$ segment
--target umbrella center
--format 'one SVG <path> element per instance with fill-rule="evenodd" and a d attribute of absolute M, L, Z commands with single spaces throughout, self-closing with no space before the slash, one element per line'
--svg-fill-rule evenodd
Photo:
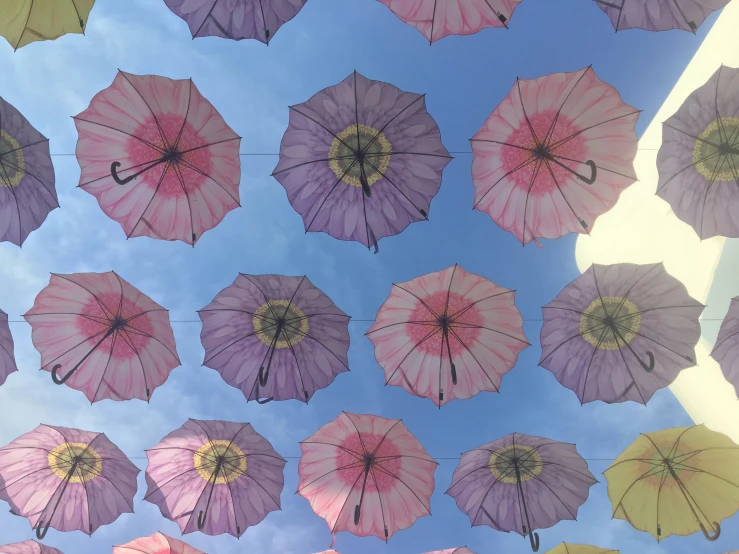
<path fill-rule="evenodd" d="M 111 321 L 111 329 L 115 331 L 122 329 L 127 324 L 121 315 L 116 315 Z"/>
<path fill-rule="evenodd" d="M 329 165 L 336 177 L 346 184 L 357 187 L 362 187 L 362 171 L 369 187 L 381 179 L 382 179 L 389 166 L 392 148 L 390 142 L 382 131 L 366 125 L 361 125 L 352 124 L 334 136 L 329 149 Z"/>
<path fill-rule="evenodd" d="M 538 160 L 547 159 L 551 158 L 550 151 L 549 147 L 544 144 L 540 144 L 533 149 L 532 152 L 533 157 Z"/>
<path fill-rule="evenodd" d="M 178 164 L 182 159 L 183 154 L 174 146 L 169 146 L 164 152 L 162 158 L 162 162 Z"/>
<path fill-rule="evenodd" d="M 202 479 L 218 485 L 229 484 L 245 474 L 247 469 L 247 455 L 230 440 L 212 440 L 200 447 L 193 455 L 193 466 Z"/>
<path fill-rule="evenodd" d="M 695 143 L 693 150 L 693 164 L 697 172 L 710 181 L 719 182 L 736 181 L 739 173 L 739 117 L 724 117 L 712 121 L 699 136 Z"/>
<path fill-rule="evenodd" d="M 371 468 L 375 465 L 376 461 L 376 459 L 375 454 L 371 453 L 366 453 L 368 454 L 364 454 L 363 458 L 364 464 L 367 469 Z"/>
<path fill-rule="evenodd" d="M 25 176 L 25 160 L 21 146 L 18 141 L 4 130 L 0 130 L 0 187 L 17 187 Z"/>
<path fill-rule="evenodd" d="M 534 479 L 540 475 L 543 469 L 543 461 L 541 456 L 537 450 L 529 446 L 516 444 L 501 448 L 492 453 L 489 458 L 488 467 L 490 471 L 499 482 L 510 484 L 516 484 L 519 480 L 523 482 Z"/>
<path fill-rule="evenodd" d="M 308 318 L 302 310 L 289 300 L 285 299 L 276 299 L 264 303 L 257 309 L 252 318 L 253 327 L 258 338 L 265 344 L 276 349 L 282 349 L 295 346 L 303 340 L 310 330 Z"/>
<path fill-rule="evenodd" d="M 49 468 L 57 477 L 70 483 L 87 483 L 93 481 L 103 472 L 103 460 L 99 453 L 86 443 L 65 442 L 50 451 L 47 457 Z"/>
<path fill-rule="evenodd" d="M 629 343 L 636 337 L 641 327 L 641 315 L 637 306 L 627 298 L 614 296 L 596 297 L 580 315 L 580 334 L 582 338 L 596 348 L 603 350 L 617 350 Z"/>

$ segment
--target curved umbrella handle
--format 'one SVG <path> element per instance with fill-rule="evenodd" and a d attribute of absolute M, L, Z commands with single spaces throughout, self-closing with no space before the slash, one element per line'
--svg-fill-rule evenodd
<path fill-rule="evenodd" d="M 597 167 L 592 160 L 587 160 L 586 164 L 591 170 L 591 176 L 592 177 L 588 178 L 583 175 L 578 173 L 577 175 L 579 179 L 589 185 L 593 185 L 597 177 Z"/>
<path fill-rule="evenodd" d="M 42 531 L 42 521 L 43 520 L 39 519 L 35 532 L 36 535 L 39 540 L 43 540 L 45 537 L 50 527 L 51 519 L 46 523 Z"/>
<path fill-rule="evenodd" d="M 117 174 L 117 169 L 121 166 L 121 162 L 116 161 L 111 164 L 111 174 L 116 183 L 120 185 L 124 185 L 130 182 L 135 179 L 138 174 L 132 175 L 123 179 L 119 178 Z"/>
<path fill-rule="evenodd" d="M 641 358 L 637 357 L 637 359 L 642 368 L 648 373 L 651 373 L 654 369 L 655 365 L 655 361 L 653 353 L 649 351 L 646 351 L 646 355 L 648 356 L 649 361 L 645 364 Z"/>
<path fill-rule="evenodd" d="M 265 387 L 267 384 L 269 376 L 269 367 L 265 373 L 265 371 L 263 366 L 261 366 L 258 373 L 258 379 L 260 386 Z"/>
<path fill-rule="evenodd" d="M 714 529 L 711 530 L 715 533 L 714 534 L 710 534 L 702 523 L 699 522 L 700 527 L 706 539 L 712 542 L 718 539 L 721 533 L 721 528 L 719 523 L 713 522 Z"/>
<path fill-rule="evenodd" d="M 271 402 L 273 399 L 273 397 L 266 398 L 264 399 L 260 399 L 260 384 L 262 380 L 261 377 L 261 369 L 260 367 L 260 372 L 258 376 L 258 379 L 256 383 L 256 400 L 258 404 L 262 405 Z M 266 379 L 265 382 L 266 384 Z"/>
<path fill-rule="evenodd" d="M 52 380 L 55 384 L 60 385 L 64 384 L 74 373 L 76 370 L 76 368 L 67 373 L 64 377 L 60 378 L 58 376 L 58 370 L 62 368 L 61 364 L 57 364 L 53 366 L 51 373 Z"/>
<path fill-rule="evenodd" d="M 531 545 L 531 547 L 533 552 L 539 552 L 540 542 L 538 533 L 532 532 L 529 534 L 529 538 Z"/>
<path fill-rule="evenodd" d="M 200 511 L 198 515 L 197 522 L 197 526 L 199 531 L 202 531 L 204 527 L 205 523 L 205 517 L 206 513 L 204 511 Z"/>
<path fill-rule="evenodd" d="M 453 385 L 457 385 L 458 379 L 457 381 L 457 376 L 455 364 L 451 363 L 451 376 Z"/>
<path fill-rule="evenodd" d="M 354 525 L 359 525 L 361 505 L 357 504 L 359 505 L 355 505 L 354 516 Z"/>

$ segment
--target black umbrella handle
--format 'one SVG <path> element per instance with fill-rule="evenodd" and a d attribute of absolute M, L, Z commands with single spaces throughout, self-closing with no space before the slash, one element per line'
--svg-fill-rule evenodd
<path fill-rule="evenodd" d="M 43 540 L 48 532 L 51 522 L 51 518 L 42 529 L 42 521 L 43 520 L 39 519 L 35 531 L 36 536 L 38 540 Z"/>
<path fill-rule="evenodd" d="M 539 552 L 540 542 L 538 533 L 532 532 L 530 533 L 529 534 L 529 538 L 531 546 L 533 552 Z"/>
<path fill-rule="evenodd" d="M 719 523 L 713 522 L 712 526 L 714 527 L 713 532 L 713 534 L 709 533 L 703 524 L 700 521 L 699 524 L 700 528 L 706 539 L 712 542 L 718 539 L 721 533 L 721 528 Z"/>
<path fill-rule="evenodd" d="M 59 364 L 54 365 L 51 372 L 51 376 L 54 383 L 58 385 L 64 384 L 80 367 L 95 350 L 117 329 L 115 327 L 111 327 L 105 334 L 101 340 L 62 378 L 58 378 L 58 371 L 62 366 Z"/>

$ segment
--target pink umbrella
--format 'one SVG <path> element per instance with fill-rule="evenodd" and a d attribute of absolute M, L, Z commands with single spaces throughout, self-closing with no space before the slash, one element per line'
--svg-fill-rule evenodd
<path fill-rule="evenodd" d="M 719 364 L 726 380 L 733 386 L 738 397 L 739 395 L 739 296 L 732 299 L 727 313 L 722 323 L 713 349 L 711 355 Z"/>
<path fill-rule="evenodd" d="M 476 554 L 466 547 L 458 547 L 456 548 L 446 549 L 442 550 L 432 551 L 424 554 Z"/>
<path fill-rule="evenodd" d="M 204 232 L 214 228 L 228 212 L 239 206 L 240 163 L 239 152 L 240 139 L 190 80 L 173 80 L 153 75 L 139 76 L 119 71 L 111 86 L 96 95 L 87 109 L 74 118 L 79 135 L 76 153 L 81 169 L 80 188 L 95 196 L 106 215 L 120 223 L 127 237 L 144 236 L 166 240 L 179 240 L 194 245 Z"/>
<path fill-rule="evenodd" d="M 14 355 L 14 344 L 8 323 L 8 315 L 0 309 L 0 386 L 2 386 L 10 374 L 17 371 L 17 367 Z"/>
<path fill-rule="evenodd" d="M 375 536 L 386 541 L 397 531 L 408 528 L 419 518 L 430 514 L 430 498 L 434 488 L 434 474 L 437 464 L 400 420 L 393 420 L 371 415 L 359 415 L 343 412 L 338 418 L 322 427 L 313 435 L 301 443 L 302 456 L 299 463 L 299 494 L 308 499 L 315 513 L 326 520 L 332 532 L 347 531 L 358 536 Z"/>
<path fill-rule="evenodd" d="M 16 439 L 7 446 L 0 448 L 0 498 L 10 504 L 12 513 L 28 518 L 40 541 L 44 538 L 50 527 L 62 531 L 79 530 L 90 535 L 101 526 L 109 524 L 125 513 L 133 513 L 133 501 L 137 488 L 137 476 L 140 471 L 104 434 L 42 424 L 34 430 Z"/>
<path fill-rule="evenodd" d="M 228 534 L 239 537 L 251 526 L 258 524 L 271 512 L 280 509 L 280 495 L 284 485 L 283 469 L 286 461 L 276 453 L 271 444 L 248 424 L 189 419 L 182 427 L 170 433 L 155 447 L 146 452 L 149 463 L 146 472 L 147 492 L 144 499 L 158 506 L 164 517 L 177 522 L 183 534 L 198 530 L 208 535 Z"/>
<path fill-rule="evenodd" d="M 476 33 L 487 27 L 507 27 L 507 23 L 515 9 L 521 0 L 378 0 L 384 4 L 398 17 L 403 21 L 419 30 L 426 38 L 431 43 L 450 35 L 468 35 Z"/>
<path fill-rule="evenodd" d="M 375 346 L 375 354 L 379 364 L 383 367 L 387 384 L 402 386 L 412 394 L 431 399 L 440 407 L 455 398 L 467 399 L 482 391 L 498 391 L 502 376 L 514 366 L 519 352 L 529 345 L 523 332 L 521 315 L 514 303 L 515 292 L 501 287 L 482 277 L 468 272 L 456 265 L 445 270 L 419 277 L 407 282 L 393 285 L 390 296 L 381 307 L 367 335 Z"/>
<path fill-rule="evenodd" d="M 32 326 L 32 338 L 34 345 L 41 354 L 42 369 L 51 372 L 53 381 L 57 384 L 67 383 L 73 389 L 82 391 L 92 403 L 106 398 L 118 401 L 136 398 L 148 401 L 153 390 L 164 383 L 173 369 L 180 365 L 167 310 L 142 293 L 111 271 L 106 273 L 52 274 L 49 285 L 38 294 L 33 307 L 23 316 Z M 58 375 L 64 367 L 64 376 Z"/>
<path fill-rule="evenodd" d="M 615 205 L 621 192 L 635 181 L 633 162 L 637 149 L 637 138 L 634 128 L 640 111 L 624 103 L 615 89 L 597 78 L 592 67 L 571 73 L 558 73 L 530 80 L 517 80 L 510 93 L 498 106 L 471 140 L 473 156 L 472 174 L 475 191 L 475 209 L 487 213 L 502 228 L 513 233 L 524 244 L 540 238 L 554 239 L 573 232 L 587 233 L 597 218 Z"/>
<path fill-rule="evenodd" d="M 28 540 L 20 543 L 16 543 L 0 546 L 0 554 L 63 554 L 58 549 L 44 545 L 43 545 L 32 540 Z"/>
<path fill-rule="evenodd" d="M 120 546 L 113 547 L 113 554 L 206 554 L 201 551 L 194 548 L 183 542 L 159 532 L 147 537 L 139 538 Z"/>

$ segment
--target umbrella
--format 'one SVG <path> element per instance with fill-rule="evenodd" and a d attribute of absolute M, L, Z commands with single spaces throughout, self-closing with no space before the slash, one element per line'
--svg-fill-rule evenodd
<path fill-rule="evenodd" d="M 739 395 L 739 296 L 732 299 L 727 315 L 721 325 L 711 356 L 718 362 L 727 381 L 733 385 L 738 397 Z"/>
<path fill-rule="evenodd" d="M 663 264 L 625 264 L 593 265 L 578 278 L 563 289 L 555 299 L 543 308 L 544 321 L 541 332 L 542 353 L 540 365 L 551 371 L 562 385 L 574 391 L 582 403 L 600 400 L 609 403 L 634 401 L 646 404 L 656 391 L 671 384 L 682 369 L 695 365 L 695 348 L 701 333 L 699 317 L 705 307 L 689 296 L 684 285 L 665 271 Z"/>
<path fill-rule="evenodd" d="M 48 139 L 41 134 L 12 106 L 0 97 L 0 241 L 6 241 L 21 246 L 30 233 L 41 226 L 51 211 L 59 207 L 55 186 L 55 175 L 49 151 Z"/>
<path fill-rule="evenodd" d="M 182 427 L 170 433 L 154 448 L 147 450 L 148 466 L 146 472 L 147 492 L 144 499 L 158 506 L 164 517 L 176 522 L 184 535 L 197 530 L 209 535 L 228 534 L 239 537 L 250 527 L 262 521 L 269 512 L 280 509 L 280 495 L 284 485 L 283 469 L 286 461 L 275 452 L 271 444 L 247 423 L 189 419 Z"/>
<path fill-rule="evenodd" d="M 413 222 L 427 219 L 431 201 L 440 188 L 442 171 L 452 158 L 441 142 L 440 131 L 434 120 L 426 111 L 424 95 L 405 92 L 387 83 L 367 79 L 356 72 L 337 85 L 323 90 L 304 103 L 290 107 L 289 125 L 281 142 L 280 159 L 272 175 L 285 187 L 290 204 L 302 216 L 306 231 L 321 231 L 341 240 L 356 240 L 370 249 L 383 237 L 398 234 Z"/>
<path fill-rule="evenodd" d="M 4 311 L 0 310 L 0 387 L 4 384 L 8 376 L 12 373 L 17 371 L 17 367 L 14 355 L 14 344 L 8 323 L 8 316 Z"/>
<path fill-rule="evenodd" d="M 594 0 L 597 4 L 608 16 L 616 31 L 634 28 L 644 29 L 650 31 L 661 31 L 673 29 L 681 29 L 695 33 L 698 28 L 711 13 L 724 7 L 730 0 L 643 0 L 639 1 L 619 0 Z"/>
<path fill-rule="evenodd" d="M 468 35 L 476 33 L 485 28 L 492 27 L 506 27 L 511 15 L 521 0 L 379 0 L 391 10 L 401 20 L 419 30 L 430 43 L 450 35 Z"/>
<path fill-rule="evenodd" d="M 505 532 L 513 531 L 524 536 L 528 534 L 534 552 L 539 550 L 539 536 L 533 530 L 548 528 L 560 521 L 576 519 L 578 509 L 587 499 L 590 487 L 597 482 L 573 445 L 542 438 L 515 433 L 464 453 L 452 477 L 452 484 L 446 493 L 454 498 L 460 510 L 467 514 L 473 526 L 486 525 Z"/>
<path fill-rule="evenodd" d="M 648 532 L 659 541 L 671 535 L 689 535 L 700 530 L 709 541 L 715 541 L 720 535 L 720 521 L 733 515 L 739 508 L 739 447 L 727 437 L 700 425 L 641 434 L 614 462 L 604 473 L 608 482 L 608 494 L 613 506 L 613 517 L 627 521 L 637 529 Z"/>
<path fill-rule="evenodd" d="M 657 195 L 669 203 L 675 215 L 694 229 L 702 240 L 714 236 L 739 237 L 739 120 L 739 70 L 722 65 L 705 84 L 690 95 L 674 115 L 663 123 L 663 141 L 658 153 L 657 164 L 659 175 Z"/>
<path fill-rule="evenodd" d="M 425 554 L 476 554 L 466 547 L 457 547 L 459 548 L 455 548 L 433 551 Z"/>
<path fill-rule="evenodd" d="M 267 44 L 279 28 L 298 14 L 306 0 L 240 0 L 165 0 L 166 4 L 172 12 L 187 22 L 193 38 L 212 36 L 227 38 L 233 40 L 254 39 Z"/>
<path fill-rule="evenodd" d="M 544 554 L 618 554 L 619 551 L 611 549 L 607 549 L 599 547 L 581 544 L 563 543 Z"/>
<path fill-rule="evenodd" d="M 298 469 L 300 479 L 298 493 L 309 500 L 315 513 L 326 520 L 332 533 L 348 531 L 357 536 L 375 536 L 386 541 L 397 531 L 408 528 L 419 518 L 430 514 L 430 498 L 434 488 L 434 474 L 437 464 L 401 421 L 370 415 L 360 415 L 343 412 L 336 419 L 320 428 L 315 434 L 301 443 L 302 454 Z"/>
<path fill-rule="evenodd" d="M 3 17 L 0 21 L 0 36 L 4 37 L 15 50 L 36 41 L 54 40 L 68 33 L 84 34 L 89 14 L 96 0 L 75 0 L 71 2 L 22 0 L 15 0 L 8 2 L 3 2 Z"/>
<path fill-rule="evenodd" d="M 158 532 L 153 535 L 136 539 L 120 546 L 113 547 L 113 554 L 206 554 L 179 540 L 170 537 L 160 532 Z"/>
<path fill-rule="evenodd" d="M 637 149 L 637 138 L 634 128 L 640 111 L 622 102 L 617 90 L 597 78 L 592 67 L 571 73 L 558 73 L 530 80 L 517 80 L 509 94 L 497 107 L 471 141 L 473 156 L 472 174 L 475 191 L 475 209 L 485 212 L 502 228 L 513 233 L 524 244 L 540 238 L 555 239 L 572 232 L 588 233 L 597 217 L 615 206 L 621 192 L 635 181 L 633 162 Z"/>
<path fill-rule="evenodd" d="M 124 513 L 133 513 L 133 501 L 137 488 L 137 475 L 141 472 L 104 434 L 42 424 L 34 430 L 18 438 L 0 449 L 0 498 L 10 504 L 12 513 L 28 518 L 40 541 L 44 538 L 50 527 L 62 531 L 78 530 L 90 535 L 100 527 L 111 523 Z"/>
<path fill-rule="evenodd" d="M 348 316 L 342 311 L 306 277 L 293 277 L 277 275 L 250 275 L 240 274 L 232 285 L 221 291 L 211 303 L 198 312 L 203 323 L 201 338 L 205 353 L 204 364 L 218 371 L 227 383 L 241 390 L 247 399 L 265 403 L 271 400 L 297 399 L 307 402 L 317 390 L 327 387 L 338 374 L 349 370 L 347 356 L 349 345 Z"/>
<path fill-rule="evenodd" d="M 23 316 L 31 326 L 33 344 L 41 355 L 41 369 L 51 372 L 53 381 L 83 392 L 92 403 L 105 399 L 120 401 L 136 398 L 148 401 L 153 391 L 165 382 L 172 370 L 179 365 L 173 333 L 166 310 L 111 271 L 106 273 L 52 274 L 49 284 L 37 296 L 33 307 Z"/>
<path fill-rule="evenodd" d="M 390 296 L 380 308 L 375 322 L 366 334 L 375 346 L 375 356 L 385 372 L 386 384 L 401 386 L 414 395 L 431 399 L 440 407 L 455 398 L 469 398 L 482 391 L 498 391 L 502 375 L 514 367 L 519 352 L 529 346 L 522 328 L 523 319 L 514 302 L 515 292 L 501 287 L 478 275 L 472 274 L 456 265 L 445 270 L 419 277 L 407 282 L 393 285 Z"/>
<path fill-rule="evenodd" d="M 76 153 L 81 169 L 80 188 L 95 196 L 106 215 L 120 223 L 127 237 L 144 236 L 165 240 L 178 240 L 194 245 L 203 233 L 217 226 L 228 212 L 239 206 L 240 163 L 239 152 L 240 139 L 190 80 L 174 80 L 153 75 L 139 76 L 119 71 L 111 86 L 96 95 L 87 109 L 74 118 L 79 136 Z"/>
<path fill-rule="evenodd" d="M 58 549 L 38 543 L 32 540 L 28 540 L 20 543 L 16 543 L 0 546 L 0 554 L 63 554 Z"/>

